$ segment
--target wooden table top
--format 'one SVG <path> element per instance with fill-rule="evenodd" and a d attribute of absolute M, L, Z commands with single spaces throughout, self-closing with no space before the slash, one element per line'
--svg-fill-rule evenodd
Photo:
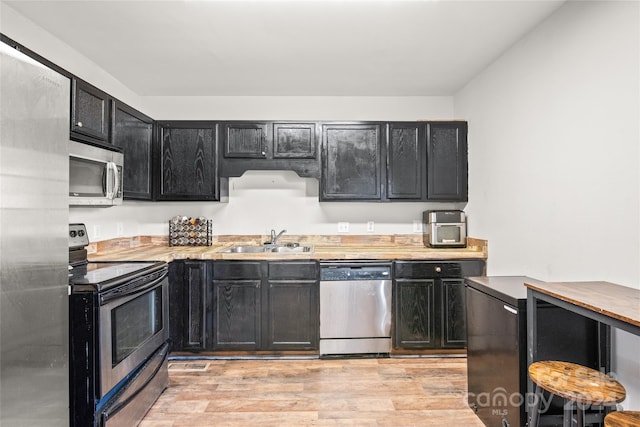
<path fill-rule="evenodd" d="M 525 281 L 525 287 L 561 300 L 636 326 L 640 328 L 640 290 L 603 281 L 581 282 L 543 282 L 529 283 Z"/>

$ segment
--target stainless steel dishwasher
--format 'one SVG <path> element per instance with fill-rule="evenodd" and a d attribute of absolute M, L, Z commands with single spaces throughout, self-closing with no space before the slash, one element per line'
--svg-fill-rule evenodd
<path fill-rule="evenodd" d="M 320 356 L 326 356 L 366 354 L 377 355 L 388 355 L 391 349 L 391 295 L 392 283 L 390 263 L 320 263 Z"/>

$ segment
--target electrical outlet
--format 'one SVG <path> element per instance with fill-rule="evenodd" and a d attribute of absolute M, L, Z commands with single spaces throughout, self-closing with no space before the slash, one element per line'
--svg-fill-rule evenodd
<path fill-rule="evenodd" d="M 368 221 L 366 225 L 366 231 L 369 232 L 374 232 L 375 226 L 373 221 Z"/>
<path fill-rule="evenodd" d="M 100 237 L 101 235 L 101 229 L 100 225 L 94 225 L 93 230 L 93 238 L 95 239 Z"/>
<path fill-rule="evenodd" d="M 338 232 L 341 233 L 348 233 L 349 231 L 349 222 L 339 222 L 338 225 Z"/>
<path fill-rule="evenodd" d="M 422 221 L 414 220 L 413 223 L 413 232 L 416 233 L 422 233 L 423 231 L 423 225 Z"/>
<path fill-rule="evenodd" d="M 117 236 L 123 236 L 124 234 L 124 226 L 122 222 L 117 222 L 116 225 L 116 232 Z"/>

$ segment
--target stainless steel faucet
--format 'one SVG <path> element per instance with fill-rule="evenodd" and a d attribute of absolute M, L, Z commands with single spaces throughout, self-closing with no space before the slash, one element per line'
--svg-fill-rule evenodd
<path fill-rule="evenodd" d="M 276 236 L 276 233 L 274 229 L 272 229 L 271 232 L 271 242 L 268 244 L 272 245 L 276 245 L 277 244 L 277 240 L 287 231 L 285 229 L 281 230 Z"/>

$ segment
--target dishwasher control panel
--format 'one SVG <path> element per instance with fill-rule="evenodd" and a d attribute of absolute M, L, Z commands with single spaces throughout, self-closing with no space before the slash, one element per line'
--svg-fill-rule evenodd
<path fill-rule="evenodd" d="M 348 281 L 381 280 L 391 280 L 391 265 L 373 265 L 352 264 L 348 265 L 321 265 L 320 272 L 320 281 Z"/>

